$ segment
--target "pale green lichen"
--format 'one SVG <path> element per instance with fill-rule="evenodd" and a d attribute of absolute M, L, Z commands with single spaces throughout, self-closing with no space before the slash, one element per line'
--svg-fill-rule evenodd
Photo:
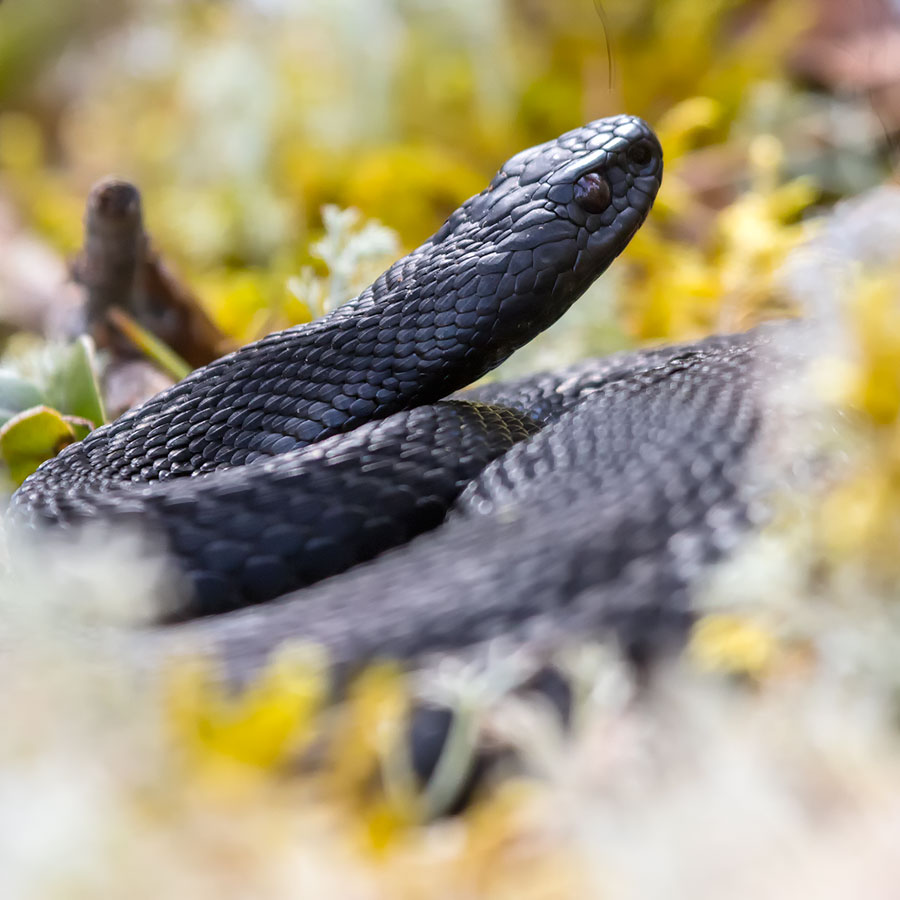
<path fill-rule="evenodd" d="M 310 254 L 324 263 L 327 273 L 324 277 L 317 276 L 311 266 L 304 267 L 299 274 L 288 281 L 288 288 L 293 295 L 308 311 L 309 318 L 321 316 L 354 297 L 370 284 L 399 253 L 399 239 L 395 232 L 375 221 L 362 221 L 359 211 L 353 208 L 341 209 L 333 205 L 327 205 L 322 208 L 322 219 L 326 234 L 310 246 Z"/>

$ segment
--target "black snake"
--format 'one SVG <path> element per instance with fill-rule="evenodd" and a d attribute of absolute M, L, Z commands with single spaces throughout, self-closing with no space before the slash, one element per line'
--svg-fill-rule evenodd
<path fill-rule="evenodd" d="M 634 651 L 682 630 L 688 618 L 686 587 L 695 568 L 716 556 L 743 520 L 739 472 L 759 423 L 750 375 L 757 337 L 716 338 L 700 344 L 615 357 L 441 401 L 494 367 L 564 313 L 625 247 L 651 209 L 662 175 L 662 151 L 651 129 L 639 119 L 620 115 L 591 123 L 512 157 L 483 191 L 463 204 L 428 241 L 392 266 L 360 296 L 315 322 L 273 334 L 212 363 L 44 464 L 15 494 L 12 512 L 33 523 L 130 522 L 161 536 L 186 577 L 184 593 L 165 615 L 167 619 L 207 618 L 172 629 L 218 646 L 237 675 L 253 669 L 286 636 L 322 643 L 337 664 L 356 664 L 380 655 L 407 657 L 479 643 L 502 634 L 613 627 Z M 358 565 L 426 531 L 409 545 Z"/>

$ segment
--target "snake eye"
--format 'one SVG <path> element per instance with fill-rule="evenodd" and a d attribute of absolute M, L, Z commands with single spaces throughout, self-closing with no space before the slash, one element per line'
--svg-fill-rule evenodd
<path fill-rule="evenodd" d="M 592 172 L 582 176 L 574 185 L 574 200 L 589 213 L 599 213 L 604 211 L 609 205 L 611 201 L 611 191 L 608 182 L 600 175 Z"/>

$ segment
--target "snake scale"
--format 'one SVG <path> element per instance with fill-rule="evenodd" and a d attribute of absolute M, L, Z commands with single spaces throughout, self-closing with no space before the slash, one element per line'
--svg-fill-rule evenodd
<path fill-rule="evenodd" d="M 394 264 L 360 296 L 313 323 L 277 332 L 208 365 L 41 466 L 13 496 L 12 513 L 34 525 L 69 526 L 96 520 L 137 526 L 160 536 L 183 576 L 184 591 L 163 613 L 167 634 L 218 648 L 237 678 L 253 671 L 287 636 L 322 643 L 337 666 L 354 666 L 383 654 L 408 660 L 501 637 L 613 629 L 634 654 L 681 634 L 690 617 L 686 593 L 694 573 L 722 552 L 745 523 L 741 470 L 760 423 L 752 370 L 759 336 L 718 337 L 693 345 L 626 354 L 443 399 L 480 377 L 561 316 L 626 246 L 651 209 L 662 176 L 662 152 L 653 131 L 638 118 L 619 116 L 590 123 L 512 157 L 482 192 L 465 202 L 427 242 Z"/>

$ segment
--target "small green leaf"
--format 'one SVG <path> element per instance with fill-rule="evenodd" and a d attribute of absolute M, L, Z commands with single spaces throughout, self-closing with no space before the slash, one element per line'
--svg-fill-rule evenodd
<path fill-rule="evenodd" d="M 80 417 L 65 415 L 62 417 L 72 430 L 76 441 L 81 441 L 96 427 L 92 421 Z"/>
<path fill-rule="evenodd" d="M 68 415 L 84 419 L 96 426 L 105 423 L 105 412 L 98 382 L 92 341 L 87 336 L 81 336 L 61 353 L 58 363 L 48 378 L 46 403 Z"/>
<path fill-rule="evenodd" d="M 41 390 L 33 383 L 7 370 L 0 370 L 0 426 L 18 413 L 28 408 L 40 405 L 45 402 L 45 398 Z"/>
<path fill-rule="evenodd" d="M 0 458 L 6 465 L 15 484 L 19 485 L 43 462 L 58 454 L 63 448 L 77 439 L 76 432 L 60 413 L 45 406 L 38 406 L 23 411 L 7 421 L 0 430 Z"/>

